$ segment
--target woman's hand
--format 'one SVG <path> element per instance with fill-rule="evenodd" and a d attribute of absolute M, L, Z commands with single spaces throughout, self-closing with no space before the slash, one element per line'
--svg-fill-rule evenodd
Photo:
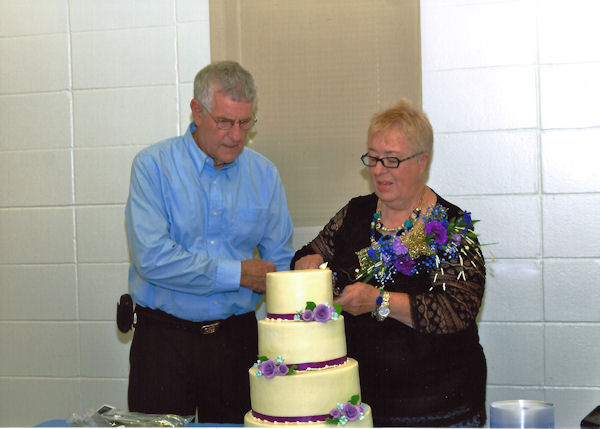
<path fill-rule="evenodd" d="M 358 282 L 345 287 L 341 295 L 334 298 L 334 304 L 339 304 L 344 311 L 356 316 L 365 313 L 370 313 L 375 309 L 377 297 L 379 296 L 379 290 L 369 284 Z"/>
<path fill-rule="evenodd" d="M 294 266 L 295 270 L 308 269 L 317 269 L 320 265 L 324 263 L 324 260 L 321 254 L 311 254 L 303 257 L 297 260 Z"/>

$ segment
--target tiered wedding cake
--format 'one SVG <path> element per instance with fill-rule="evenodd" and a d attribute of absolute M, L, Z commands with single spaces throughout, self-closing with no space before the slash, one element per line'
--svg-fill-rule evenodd
<path fill-rule="evenodd" d="M 245 426 L 269 426 L 280 427 L 286 424 L 306 424 L 312 426 L 329 426 L 333 424 L 362 427 L 372 427 L 372 418 L 370 406 L 360 402 L 360 386 L 357 360 L 346 357 L 346 346 L 343 316 L 340 309 L 332 307 L 332 275 L 330 269 L 317 269 L 268 273 L 267 278 L 267 318 L 258 322 L 258 361 L 249 371 L 252 410 L 245 415 Z"/>

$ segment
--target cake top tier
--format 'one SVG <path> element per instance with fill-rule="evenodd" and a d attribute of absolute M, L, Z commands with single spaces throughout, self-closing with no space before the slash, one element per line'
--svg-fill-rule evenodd
<path fill-rule="evenodd" d="M 292 314 L 297 313 L 305 308 L 308 301 L 318 304 L 326 303 L 329 305 L 333 305 L 332 278 L 331 270 L 327 269 L 310 269 L 308 270 L 303 270 L 272 272 L 267 274 L 266 281 L 266 291 L 267 313 L 274 314 Z"/>

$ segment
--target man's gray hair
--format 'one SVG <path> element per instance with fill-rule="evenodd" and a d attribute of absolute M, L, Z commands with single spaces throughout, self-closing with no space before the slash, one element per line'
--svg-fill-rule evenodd
<path fill-rule="evenodd" d="M 209 64 L 197 73 L 194 82 L 194 98 L 198 100 L 208 109 L 212 109 L 213 98 L 214 90 L 236 101 L 255 103 L 257 98 L 256 89 L 252 75 L 238 63 L 234 61 L 222 61 Z"/>

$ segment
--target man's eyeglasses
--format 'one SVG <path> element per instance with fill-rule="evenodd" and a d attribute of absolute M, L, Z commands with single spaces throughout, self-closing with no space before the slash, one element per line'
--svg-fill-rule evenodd
<path fill-rule="evenodd" d="M 227 131 L 233 128 L 237 122 L 241 130 L 249 130 L 257 122 L 257 118 L 253 115 L 250 117 L 245 119 L 235 120 L 227 118 L 215 118 L 210 112 L 208 108 L 201 103 L 202 106 L 210 117 L 215 121 L 217 128 Z"/>
<path fill-rule="evenodd" d="M 365 166 L 371 167 L 375 167 L 379 161 L 382 165 L 387 168 L 398 168 L 401 163 L 416 157 L 425 152 L 419 152 L 409 157 L 400 159 L 396 157 L 386 157 L 380 158 L 368 155 L 368 152 L 361 156 L 361 160 Z"/>

